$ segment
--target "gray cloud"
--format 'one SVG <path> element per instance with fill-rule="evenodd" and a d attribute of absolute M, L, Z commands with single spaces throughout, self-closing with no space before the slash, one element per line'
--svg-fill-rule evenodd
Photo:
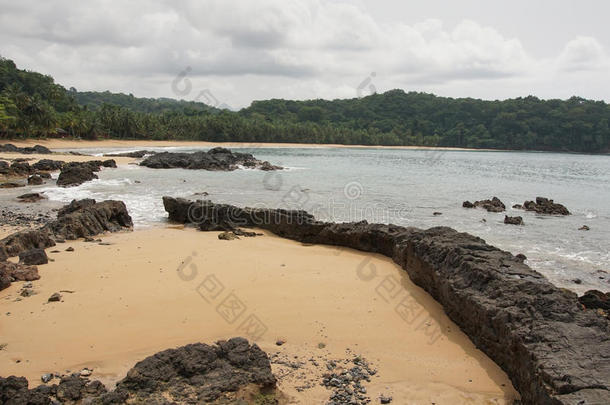
<path fill-rule="evenodd" d="M 354 97 L 357 85 L 372 72 L 378 72 L 373 84 L 378 91 L 399 88 L 432 92 L 443 95 L 500 98 L 531 94 L 547 97 L 564 97 L 576 94 L 587 97 L 608 99 L 610 60 L 602 40 L 590 35 L 575 35 L 564 43 L 552 42 L 558 51 L 551 55 L 532 52 L 529 45 L 535 41 L 538 50 L 540 38 L 521 34 L 532 32 L 530 25 L 523 25 L 519 32 L 519 21 L 491 23 L 489 16 L 471 10 L 485 10 L 491 7 L 475 0 L 469 0 L 464 7 L 446 4 L 435 19 L 425 17 L 423 2 L 379 1 L 287 0 L 233 1 L 211 0 L 154 0 L 73 2 L 65 0 L 46 2 L 0 0 L 0 23 L 1 55 L 14 59 L 19 66 L 51 74 L 62 84 L 82 89 L 123 91 L 143 96 L 173 96 L 170 84 L 179 72 L 190 66 L 189 77 L 198 89 L 213 89 L 216 96 L 231 105 L 242 106 L 253 100 L 274 97 L 297 98 L 331 98 Z M 552 32 L 545 32 L 545 37 L 552 38 Z M 539 16 L 541 27 L 546 22 Z M 406 11 L 390 13 L 392 9 Z"/>

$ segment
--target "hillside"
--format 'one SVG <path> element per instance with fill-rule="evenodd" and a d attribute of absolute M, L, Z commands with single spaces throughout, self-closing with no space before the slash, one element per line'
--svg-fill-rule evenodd
<path fill-rule="evenodd" d="M 164 98 L 154 99 L 107 92 L 78 92 L 74 89 L 68 90 L 54 82 L 53 77 L 18 69 L 12 61 L 0 58 L 0 137 L 42 137 L 60 134 L 95 139 L 99 137 L 126 139 L 170 139 L 247 142 L 286 142 L 379 145 L 405 145 L 562 151 L 599 153 L 610 151 L 610 106 L 604 102 L 573 97 L 567 100 L 542 100 L 532 96 L 501 101 L 489 101 L 467 98 L 456 99 L 399 90 L 352 99 L 295 101 L 279 99 L 253 102 L 249 107 L 237 112 L 216 109 L 202 103 Z"/>

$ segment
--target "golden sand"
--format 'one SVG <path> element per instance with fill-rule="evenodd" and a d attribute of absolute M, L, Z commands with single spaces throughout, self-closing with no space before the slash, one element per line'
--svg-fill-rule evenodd
<path fill-rule="evenodd" d="M 209 343 L 236 336 L 249 337 L 268 353 L 302 361 L 306 365 L 296 371 L 279 364 L 273 364 L 274 373 L 280 377 L 279 388 L 296 404 L 324 404 L 331 392 L 318 384 L 301 392 L 296 389 L 307 376 L 319 382 L 326 371 L 325 361 L 359 355 L 371 362 L 378 372 L 366 386 L 374 404 L 380 394 L 391 395 L 397 404 L 508 404 L 518 396 L 504 372 L 475 346 L 444 313 L 442 307 L 407 277 L 405 272 L 386 257 L 328 246 L 310 246 L 269 235 L 230 241 L 219 240 L 216 233 L 171 227 L 108 235 L 102 239 L 111 245 L 73 241 L 46 250 L 54 262 L 39 267 L 41 279 L 33 283 L 36 295 L 18 300 L 22 283 L 16 283 L 0 293 L 0 344 L 7 344 L 0 352 L 0 375 L 26 376 L 32 385 L 39 384 L 42 373 L 74 371 L 87 367 L 95 369 L 92 376 L 110 386 L 138 361 L 161 350 L 195 342 Z M 64 290 L 62 302 L 47 303 L 48 296 Z M 286 340 L 284 345 L 276 346 L 277 339 Z M 245 319 L 251 328 L 243 328 Z M 64 251 L 69 245 L 75 252 Z M 309 360 L 318 361 L 318 368 Z"/>

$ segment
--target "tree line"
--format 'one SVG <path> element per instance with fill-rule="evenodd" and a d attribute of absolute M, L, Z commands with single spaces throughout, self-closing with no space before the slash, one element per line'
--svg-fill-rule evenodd
<path fill-rule="evenodd" d="M 610 152 L 610 106 L 604 102 L 574 97 L 567 100 L 542 100 L 532 96 L 500 101 L 490 101 L 468 98 L 457 99 L 399 90 L 352 99 L 295 101 L 279 99 L 253 102 L 250 106 L 239 111 L 219 110 L 201 103 L 164 98 L 154 99 L 107 92 L 78 92 L 55 83 L 52 77 L 38 73 L 18 69 L 12 60 L 0 58 L 0 138 L 17 138 L 69 136 L 91 139 L 99 138 L 252 142 L 306 143 L 359 145 L 428 146 L 584 152 Z"/>

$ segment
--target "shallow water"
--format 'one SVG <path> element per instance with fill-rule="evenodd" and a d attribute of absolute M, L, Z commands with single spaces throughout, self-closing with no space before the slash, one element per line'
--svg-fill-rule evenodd
<path fill-rule="evenodd" d="M 99 179 L 74 188 L 46 187 L 46 192 L 52 200 L 67 202 L 75 198 L 116 199 L 125 201 L 137 227 L 147 227 L 166 219 L 161 200 L 162 195 L 202 198 L 195 193 L 208 192 L 212 201 L 240 205 L 305 209 L 323 220 L 379 222 L 421 227 L 447 226 L 479 236 L 490 243 L 515 254 L 524 253 L 530 266 L 544 274 L 556 284 L 581 292 L 591 288 L 610 290 L 610 270 L 610 157 L 572 154 L 509 152 L 415 150 L 345 148 L 233 148 L 233 150 L 253 153 L 255 157 L 288 167 L 286 171 L 272 172 L 241 170 L 230 172 L 191 171 L 180 169 L 160 170 L 130 165 L 101 171 Z M 543 216 L 510 208 L 514 204 L 533 199 L 537 196 L 544 196 L 566 205 L 573 215 L 566 217 Z M 488 213 L 481 209 L 462 209 L 462 201 L 483 199 L 497 196 L 507 205 L 507 215 L 522 215 L 526 226 L 510 226 L 503 223 L 504 213 Z M 174 148 L 154 148 L 154 150 L 189 151 L 205 148 Z M 101 149 L 80 149 L 81 153 L 102 153 Z M 591 231 L 578 231 L 586 223 Z M 127 149 L 105 149 L 106 153 Z M 582 284 L 573 283 L 574 278 L 582 279 Z M 433 216 L 437 210 L 443 215 Z"/>

